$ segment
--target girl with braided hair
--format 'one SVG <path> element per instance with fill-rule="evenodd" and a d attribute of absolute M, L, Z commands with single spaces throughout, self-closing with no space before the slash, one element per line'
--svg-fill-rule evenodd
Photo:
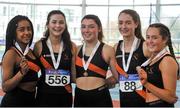
<path fill-rule="evenodd" d="M 38 62 L 37 64 L 38 60 L 37 58 L 30 47 L 33 41 L 34 32 L 33 25 L 29 18 L 27 16 L 21 15 L 17 15 L 11 19 L 8 24 L 6 31 L 6 46 L 2 62 L 2 88 L 5 93 L 5 94 L 2 99 L 1 103 L 1 107 L 31 107 L 35 106 L 35 100 L 36 86 L 38 79 L 38 73 L 40 68 Z"/>
<path fill-rule="evenodd" d="M 177 101 L 176 92 L 177 75 L 178 71 L 178 64 L 175 58 L 172 45 L 171 39 L 171 35 L 169 30 L 168 27 L 161 23 L 154 23 L 149 26 L 146 33 L 146 37 L 147 47 L 152 54 L 150 58 L 140 66 L 144 67 L 143 68 L 139 67 L 136 68 L 138 72 L 141 82 L 146 89 L 146 102 L 148 107 L 174 107 L 174 103 Z M 169 51 L 168 51 L 166 47 L 169 47 Z"/>

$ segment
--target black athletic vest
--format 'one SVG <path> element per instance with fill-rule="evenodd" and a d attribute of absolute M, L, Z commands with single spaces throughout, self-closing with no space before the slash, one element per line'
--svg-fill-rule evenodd
<path fill-rule="evenodd" d="M 159 68 L 159 64 L 160 64 L 164 57 L 169 56 L 173 57 L 169 54 L 166 54 L 166 55 L 162 57 L 162 58 L 152 65 L 150 67 L 149 65 L 145 67 L 144 68 L 147 73 L 148 78 L 147 78 L 149 83 L 150 83 L 158 87 L 159 88 L 165 89 L 164 88 L 164 86 L 161 72 Z"/>
<path fill-rule="evenodd" d="M 126 72 L 129 74 L 137 74 L 136 67 L 137 66 L 141 66 L 142 62 L 143 63 L 148 59 L 144 56 L 143 51 L 143 41 L 139 39 L 138 41 L 138 45 L 136 50 L 134 52 L 131 59 L 128 71 Z M 139 100 L 140 101 L 144 101 L 144 99 L 138 94 L 134 91 L 135 92 L 121 92 L 120 90 L 120 98 L 123 102 L 123 100 L 128 100 L 134 102 L 133 99 Z M 118 44 L 116 52 L 116 56 L 117 64 L 121 67 L 123 68 L 122 61 L 122 51 L 120 47 L 122 42 L 122 40 L 120 40 Z M 129 58 L 129 53 L 125 53 L 125 60 L 127 63 L 128 56 Z M 130 99 L 132 100 L 129 100 Z"/>
<path fill-rule="evenodd" d="M 45 79 L 45 71 L 46 67 L 43 64 L 41 60 L 40 59 L 41 65 L 41 76 L 39 81 L 38 82 L 38 90 L 43 92 L 50 93 L 60 94 L 67 93 L 68 91 L 65 87 L 65 86 L 48 86 L 50 85 L 46 84 Z M 71 75 L 71 69 L 72 55 L 71 50 L 63 49 L 60 62 L 58 69 L 68 70 L 70 73 L 70 77 Z M 42 52 L 40 57 L 41 57 L 49 63 L 52 67 L 54 69 L 53 63 L 51 57 L 49 49 L 46 43 L 46 41 L 44 38 L 42 41 Z M 58 53 L 54 53 L 55 55 L 55 59 L 57 59 Z M 71 88 L 71 83 L 66 86 L 68 86 Z"/>
<path fill-rule="evenodd" d="M 33 70 L 33 68 L 37 67 L 38 68 L 40 69 L 38 63 L 38 59 L 33 59 L 26 55 L 27 56 L 25 56 L 29 63 L 30 61 L 31 63 L 32 64 L 33 62 L 34 65 L 35 67 L 33 67 L 33 65 L 29 65 L 30 68 L 28 72 L 23 78 L 21 81 L 22 82 L 26 82 L 37 81 L 38 79 L 38 73 L 36 73 L 40 70 L 37 71 Z M 18 73 L 17 72 L 21 69 L 20 68 L 19 66 L 15 66 L 13 73 L 14 71 L 14 75 Z M 11 48 L 11 49 L 15 50 L 18 54 L 20 56 L 22 56 L 22 53 L 15 47 Z M 33 51 L 32 53 L 34 54 Z"/>
<path fill-rule="evenodd" d="M 108 69 L 109 64 L 107 64 L 102 55 L 102 51 L 104 44 L 105 43 L 101 43 L 94 55 L 87 70 L 88 76 L 86 77 L 95 77 L 106 78 L 106 74 Z M 83 74 L 85 71 L 82 65 L 82 46 L 78 54 L 76 61 L 76 78 L 83 77 L 85 76 Z M 78 64 L 78 62 L 81 62 L 81 65 Z"/>
<path fill-rule="evenodd" d="M 159 66 L 164 57 L 169 56 L 173 57 L 171 56 L 173 55 L 167 54 L 166 55 L 162 57 L 162 58 L 152 65 L 151 66 L 147 65 L 148 66 L 143 67 L 147 73 L 147 76 L 148 82 L 159 88 L 164 89 L 163 78 L 162 79 L 162 74 L 159 68 Z M 166 107 L 164 106 L 168 107 L 166 106 L 173 107 L 174 105 L 175 104 L 171 104 L 166 102 L 162 100 L 158 100 L 159 102 L 163 102 L 159 105 L 163 105 L 161 106 Z M 152 103 L 154 102 L 149 102 Z"/>
<path fill-rule="evenodd" d="M 127 73 L 130 74 L 137 74 L 136 67 L 137 66 L 139 66 L 147 60 L 148 59 L 144 56 L 143 51 L 143 47 L 142 49 L 143 45 L 143 41 L 142 40 L 138 40 L 138 46 L 136 50 L 134 52 L 131 59 L 129 68 Z M 123 67 L 122 58 L 122 50 L 120 48 L 122 41 L 123 40 L 119 41 L 116 52 L 116 56 L 117 64 L 121 67 Z M 125 53 L 125 60 L 127 63 L 128 56 L 129 58 L 129 53 Z"/>

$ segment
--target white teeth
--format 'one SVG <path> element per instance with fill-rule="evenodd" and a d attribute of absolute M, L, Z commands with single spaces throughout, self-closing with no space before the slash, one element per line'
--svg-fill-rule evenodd
<path fill-rule="evenodd" d="M 122 33 L 127 33 L 129 31 L 127 30 L 121 30 Z"/>
<path fill-rule="evenodd" d="M 91 34 L 84 34 L 84 36 L 91 36 Z"/>
<path fill-rule="evenodd" d="M 54 31 L 58 32 L 62 30 L 54 30 Z"/>

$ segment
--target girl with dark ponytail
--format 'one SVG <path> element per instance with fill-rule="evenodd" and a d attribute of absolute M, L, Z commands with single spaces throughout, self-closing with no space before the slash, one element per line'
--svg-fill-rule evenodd
<path fill-rule="evenodd" d="M 150 107 L 174 107 L 174 103 L 177 101 L 176 92 L 177 75 L 178 71 L 178 64 L 175 58 L 172 45 L 171 39 L 171 35 L 169 30 L 168 27 L 161 23 L 154 23 L 149 26 L 146 33 L 146 37 L 147 47 L 152 54 L 150 58 L 145 62 L 141 65 L 144 69 L 137 67 L 137 70 L 141 80 L 141 82 L 146 89 L 146 102 L 149 108 Z M 168 51 L 166 47 L 169 47 L 169 51 Z"/>

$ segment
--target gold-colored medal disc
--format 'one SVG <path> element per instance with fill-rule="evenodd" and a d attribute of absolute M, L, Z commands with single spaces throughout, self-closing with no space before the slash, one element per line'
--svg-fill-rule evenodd
<path fill-rule="evenodd" d="M 88 76 L 88 75 L 87 71 L 86 71 L 82 74 L 86 77 Z"/>

